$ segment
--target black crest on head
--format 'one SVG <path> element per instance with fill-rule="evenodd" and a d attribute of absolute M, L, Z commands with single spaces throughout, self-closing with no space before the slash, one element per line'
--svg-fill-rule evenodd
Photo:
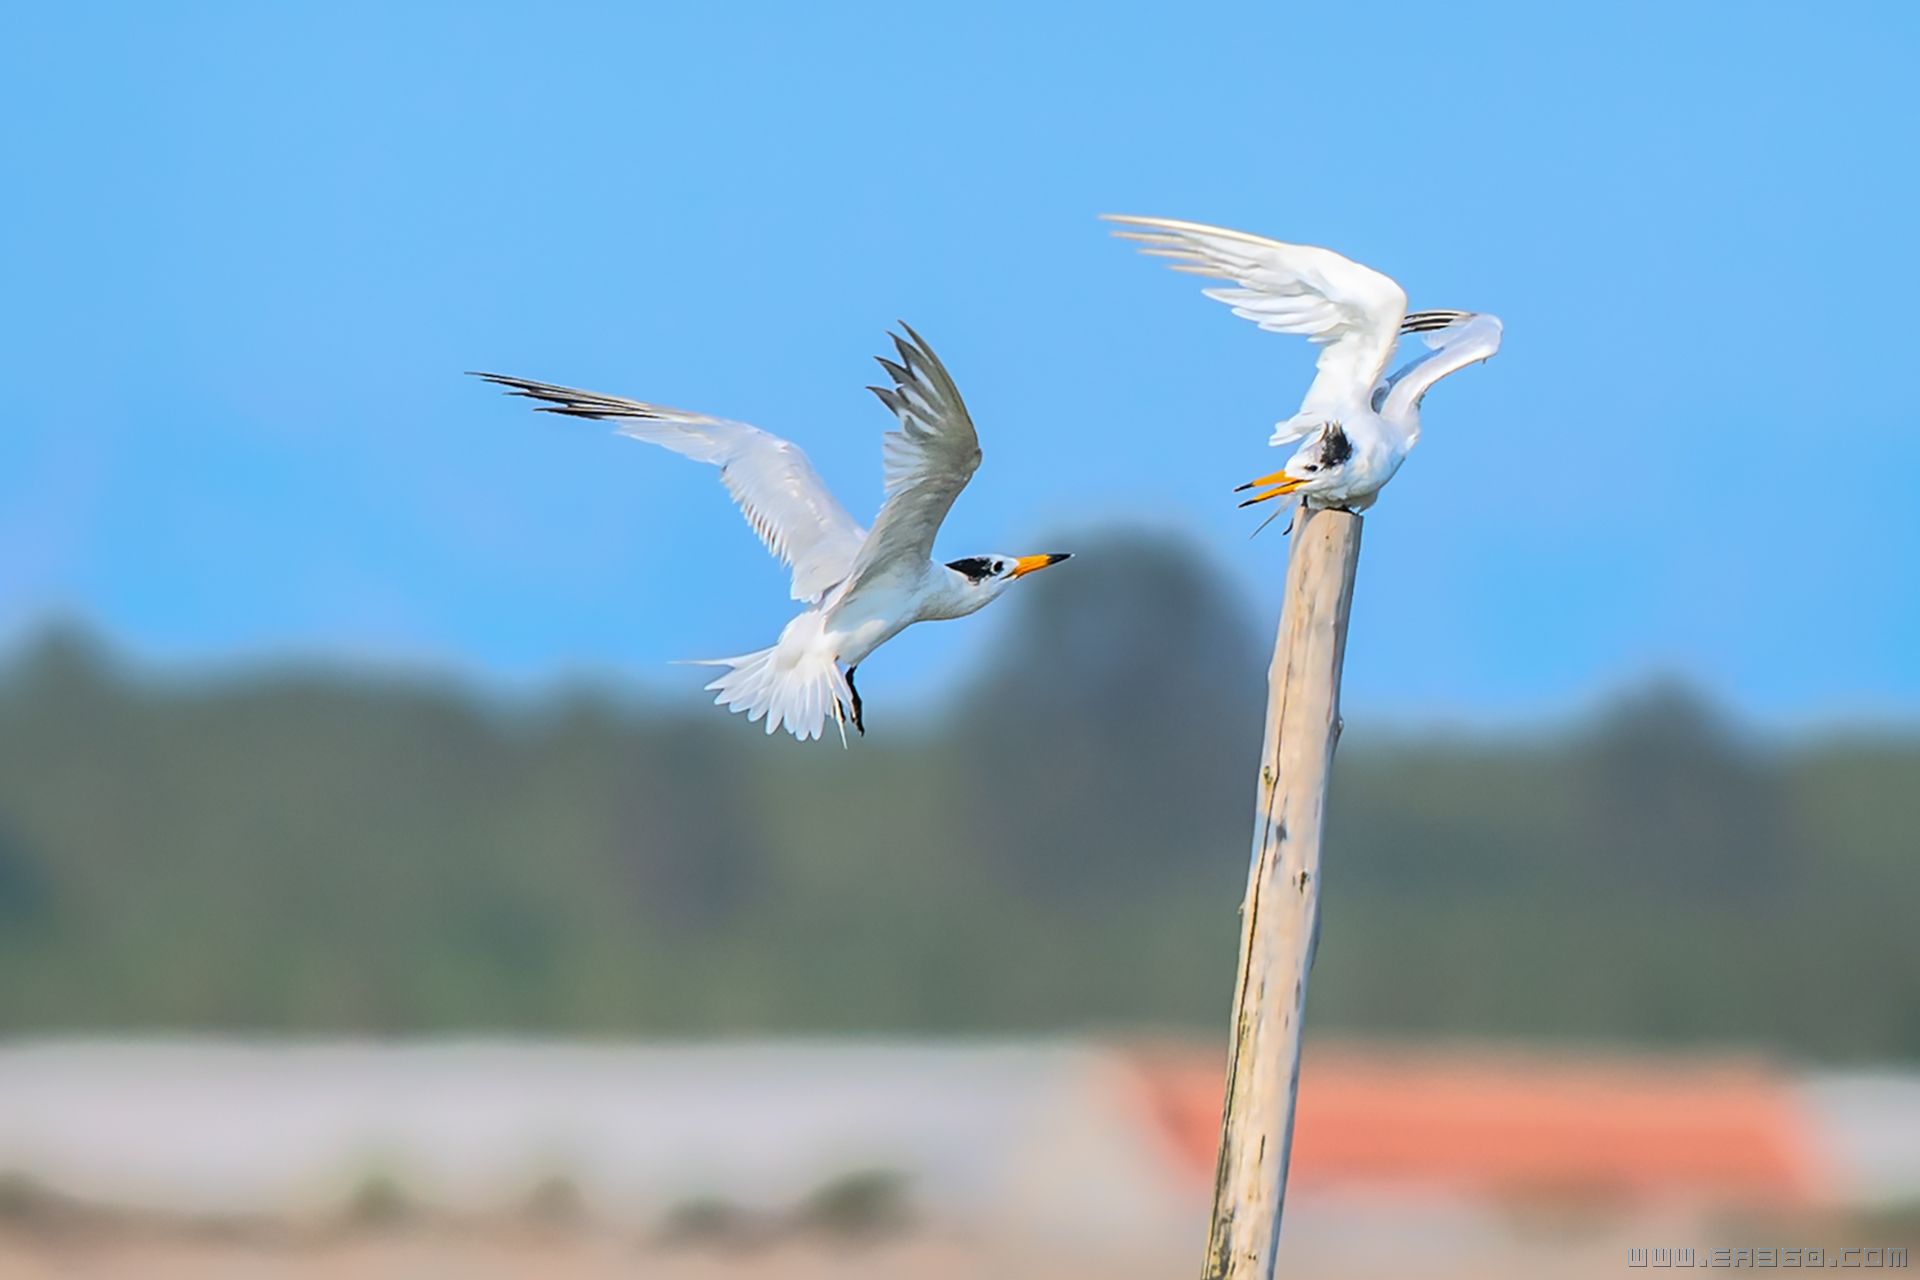
<path fill-rule="evenodd" d="M 1351 442 L 1339 423 L 1329 423 L 1324 429 L 1321 439 L 1319 460 L 1323 466 L 1330 467 L 1338 466 L 1350 460 L 1354 451 Z"/>
<path fill-rule="evenodd" d="M 948 567 L 960 573 L 976 585 L 992 575 L 992 558 L 988 557 L 974 556 L 948 562 Z"/>

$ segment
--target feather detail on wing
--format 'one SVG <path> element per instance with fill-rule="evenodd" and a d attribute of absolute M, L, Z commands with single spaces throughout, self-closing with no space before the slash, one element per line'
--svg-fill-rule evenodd
<path fill-rule="evenodd" d="M 543 402 L 539 411 L 572 417 L 616 422 L 620 434 L 661 446 L 719 468 L 724 485 L 767 548 L 793 571 L 791 593 L 796 600 L 814 602 L 848 575 L 867 536 L 826 487 L 803 451 L 793 443 L 751 425 L 632 400 L 497 374 L 477 373 L 477 377 L 508 389 L 512 394 Z"/>
<path fill-rule="evenodd" d="M 1503 337 L 1503 322 L 1488 313 L 1451 312 L 1421 312 L 1408 319 L 1406 332 L 1418 334 L 1429 351 L 1404 365 L 1384 380 L 1374 393 L 1374 408 L 1383 415 L 1398 419 L 1418 407 L 1422 398 L 1439 380 L 1473 363 L 1483 361 L 1498 353 Z"/>
<path fill-rule="evenodd" d="M 1302 405 L 1303 433 L 1324 420 L 1324 414 L 1368 399 L 1393 350 L 1407 303 L 1405 291 L 1392 279 L 1328 249 L 1280 242 L 1238 231 L 1178 220 L 1126 215 L 1102 215 L 1128 228 L 1113 234 L 1139 244 L 1145 255 L 1166 259 L 1175 271 L 1228 281 L 1236 287 L 1207 289 L 1202 292 L 1268 331 L 1303 335 L 1324 348 L 1318 360 L 1318 374 Z"/>
<path fill-rule="evenodd" d="M 950 374 L 922 338 L 902 322 L 907 338 L 893 337 L 899 359 L 877 358 L 894 385 L 868 388 L 898 417 L 900 427 L 883 437 L 883 459 L 886 500 L 853 572 L 856 585 L 899 565 L 912 565 L 915 572 L 931 557 L 935 537 L 951 507 L 980 464 L 982 456 L 975 428 Z"/>

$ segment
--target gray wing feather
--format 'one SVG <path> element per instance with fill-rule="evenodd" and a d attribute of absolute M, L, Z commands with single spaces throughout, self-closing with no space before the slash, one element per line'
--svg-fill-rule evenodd
<path fill-rule="evenodd" d="M 620 434 L 665 447 L 695 460 L 720 467 L 723 484 L 769 550 L 793 570 L 791 592 L 794 599 L 813 603 L 848 576 L 868 535 L 827 489 L 803 451 L 796 444 L 748 424 L 587 391 L 491 373 L 476 373 L 477 377 L 508 389 L 512 394 L 542 402 L 538 410 L 563 416 L 616 422 Z"/>
<path fill-rule="evenodd" d="M 883 470 L 886 499 L 852 574 L 854 588 L 897 567 L 910 566 L 915 573 L 931 557 L 935 537 L 951 507 L 980 464 L 982 456 L 975 428 L 953 379 L 922 337 L 902 322 L 906 337 L 893 336 L 898 360 L 877 357 L 894 385 L 868 388 L 896 415 L 900 426 L 883 437 Z"/>

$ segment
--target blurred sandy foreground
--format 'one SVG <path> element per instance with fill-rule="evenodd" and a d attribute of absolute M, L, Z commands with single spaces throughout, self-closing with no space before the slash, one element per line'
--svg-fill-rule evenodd
<path fill-rule="evenodd" d="M 615 1239 L 570 1237 L 482 1238 L 410 1233 L 309 1248 L 265 1249 L 241 1244 L 154 1239 L 50 1245 L 11 1237 L 0 1244 L 0 1279 L 82 1276 L 113 1280 L 397 1280 L 437 1277 L 492 1280 L 550 1277 L 561 1280 L 637 1277 L 683 1280 L 765 1277 L 787 1280 L 887 1278 L 901 1280 L 989 1277 L 1071 1279 L 1184 1274 L 1192 1259 L 1143 1260 L 1021 1256 L 923 1239 L 857 1250 L 800 1246 L 749 1254 L 677 1253 L 665 1255 Z"/>
<path fill-rule="evenodd" d="M 920 1236 L 860 1247 L 794 1243 L 756 1251 L 667 1251 L 611 1237 L 588 1235 L 404 1232 L 313 1244 L 181 1239 L 167 1236 L 53 1240 L 8 1233 L 0 1234 L 0 1280 L 58 1277 L 140 1280 L 411 1280 L 446 1277 L 474 1280 L 642 1278 L 650 1280 L 1152 1280 L 1198 1274 L 1199 1252 L 1163 1248 L 1131 1251 L 1021 1249 Z M 1443 1244 L 1437 1253 L 1411 1236 L 1384 1242 L 1359 1236 L 1286 1245 L 1283 1270 L 1292 1280 L 1397 1280 L 1402 1277 L 1564 1280 L 1673 1273 L 1671 1269 L 1630 1265 L 1626 1236 L 1578 1231 L 1570 1238 L 1549 1231 L 1466 1252 Z M 1795 1240 L 1836 1239 L 1833 1230 L 1794 1229 Z M 1911 1274 L 1903 1270 L 1849 1271 L 1842 1274 Z"/>
<path fill-rule="evenodd" d="M 566 1277 L 1111 1278 L 1196 1275 L 1204 1236 L 1221 1076 L 1214 1046 L 1069 1043 L 753 1042 L 696 1044 L 76 1042 L 0 1045 L 0 1280 L 16 1277 Z M 1483 1047 L 1316 1044 L 1305 1065 L 1285 1247 L 1289 1277 L 1577 1277 L 1656 1273 L 1629 1263 L 1632 1249 L 1912 1247 L 1920 1195 L 1920 1080 L 1900 1072 L 1807 1075 L 1756 1059 Z"/>

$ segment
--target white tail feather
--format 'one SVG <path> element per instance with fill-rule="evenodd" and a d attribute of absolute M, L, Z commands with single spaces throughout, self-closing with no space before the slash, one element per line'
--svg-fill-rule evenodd
<path fill-rule="evenodd" d="M 701 661 L 697 665 L 726 666 L 730 670 L 704 687 L 717 693 L 715 703 L 747 714 L 750 721 L 765 720 L 767 734 L 783 727 L 800 741 L 822 738 L 828 718 L 841 723 L 844 707 L 851 707 L 851 694 L 831 645 L 826 641 L 822 614 L 810 612 L 799 615 L 786 627 L 775 646 L 735 657 Z"/>

